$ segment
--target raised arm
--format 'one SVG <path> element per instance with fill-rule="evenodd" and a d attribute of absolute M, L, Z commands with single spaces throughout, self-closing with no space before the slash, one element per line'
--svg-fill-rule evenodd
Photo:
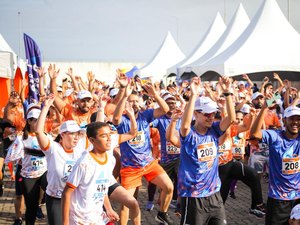
<path fill-rule="evenodd" d="M 278 91 L 280 93 L 284 87 L 284 84 L 279 75 L 280 74 L 274 73 L 273 72 L 274 79 L 276 79 L 279 83 L 279 85 L 276 91 Z"/>
<path fill-rule="evenodd" d="M 65 73 L 71 78 L 74 90 L 75 91 L 77 92 L 80 91 L 79 88 L 78 83 L 74 74 L 73 75 L 73 70 L 74 69 L 70 68 L 69 67 L 68 72 Z"/>
<path fill-rule="evenodd" d="M 156 118 L 160 117 L 164 115 L 169 111 L 169 107 L 168 105 L 160 96 L 156 91 L 152 83 L 148 83 L 144 85 L 143 86 L 147 93 L 149 97 L 153 97 L 156 101 L 159 106 L 158 108 L 154 109 L 154 117 Z"/>
<path fill-rule="evenodd" d="M 183 111 L 180 109 L 176 109 L 172 114 L 171 122 L 167 128 L 166 133 L 166 140 L 169 141 L 175 146 L 179 148 L 180 148 L 180 140 L 179 135 L 177 130 L 176 132 L 176 125 L 178 120 L 182 117 Z"/>
<path fill-rule="evenodd" d="M 48 145 L 49 143 L 49 139 L 44 132 L 45 123 L 47 114 L 50 108 L 50 107 L 54 101 L 55 97 L 54 94 L 50 94 L 46 99 L 44 102 L 44 106 L 41 111 L 41 113 L 37 121 L 36 128 L 35 132 L 37 137 L 38 142 L 41 149 L 45 149 Z"/>
<path fill-rule="evenodd" d="M 193 78 L 190 84 L 190 92 L 191 92 L 188 103 L 187 104 L 183 114 L 182 121 L 180 129 L 180 134 L 184 137 L 186 137 L 190 131 L 191 122 L 192 120 L 195 106 L 195 102 L 198 96 L 199 96 L 201 85 L 200 78 L 198 77 L 194 77 L 196 78 Z"/>
<path fill-rule="evenodd" d="M 245 79 L 249 85 L 248 89 L 249 88 L 250 89 L 254 86 L 253 83 L 247 74 L 243 74 L 242 78 L 243 76 L 243 79 Z"/>
<path fill-rule="evenodd" d="M 129 132 L 124 134 L 120 134 L 120 142 L 119 144 L 132 139 L 137 135 L 137 124 L 133 108 L 131 106 L 128 102 L 126 102 L 125 109 L 126 115 L 129 117 L 130 121 L 130 128 Z"/>
<path fill-rule="evenodd" d="M 44 79 L 46 72 L 44 71 L 44 67 L 40 67 L 39 69 L 38 67 L 39 83 L 39 96 L 41 97 L 45 97 L 46 95 L 44 88 Z"/>
<path fill-rule="evenodd" d="M 56 68 L 55 64 L 50 64 L 48 68 L 48 72 L 50 79 L 50 92 L 54 94 L 55 97 L 56 95 L 54 102 L 55 107 L 57 108 L 60 113 L 66 104 L 62 99 L 58 96 L 57 89 L 56 79 L 59 74 L 60 70 L 56 70 Z"/>
<path fill-rule="evenodd" d="M 227 130 L 227 129 L 236 119 L 235 109 L 234 106 L 232 98 L 233 93 L 232 92 L 231 86 L 231 82 L 229 78 L 225 76 L 223 76 L 219 81 L 221 85 L 222 91 L 223 89 L 223 94 L 226 100 L 226 106 L 227 116 L 222 119 L 220 123 L 220 129 L 223 131 Z"/>
<path fill-rule="evenodd" d="M 268 110 L 268 108 L 266 102 L 266 101 L 265 101 L 258 115 L 254 121 L 252 126 L 250 130 L 250 137 L 258 139 L 262 139 L 262 128 L 264 125 L 264 119 Z M 271 98 L 272 96 L 272 94 L 269 94 L 266 99 L 267 100 L 267 98 Z M 274 105 L 270 106 L 271 107 Z"/>
<path fill-rule="evenodd" d="M 133 90 L 133 84 L 132 82 L 126 86 L 125 92 L 119 103 L 118 103 L 115 111 L 113 117 L 113 121 L 112 121 L 114 125 L 118 125 L 120 124 L 122 119 L 122 115 L 124 111 L 126 102 L 128 98 L 131 94 Z"/>

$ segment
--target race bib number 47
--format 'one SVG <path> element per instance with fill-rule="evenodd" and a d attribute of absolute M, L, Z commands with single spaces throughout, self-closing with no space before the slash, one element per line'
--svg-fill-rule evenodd
<path fill-rule="evenodd" d="M 285 174 L 294 174 L 299 172 L 300 170 L 299 168 L 300 164 L 299 166 L 300 160 L 299 162 L 300 158 L 298 157 L 294 158 L 283 158 L 282 161 L 282 173 Z"/>
<path fill-rule="evenodd" d="M 198 160 L 202 162 L 214 160 L 212 159 L 216 158 L 217 152 L 217 150 L 215 144 L 212 142 L 208 143 L 198 145 L 197 150 Z"/>

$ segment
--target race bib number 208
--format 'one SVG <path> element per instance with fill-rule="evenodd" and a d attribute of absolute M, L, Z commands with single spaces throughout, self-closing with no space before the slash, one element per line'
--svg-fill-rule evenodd
<path fill-rule="evenodd" d="M 294 158 L 283 158 L 282 161 L 282 173 L 285 174 L 294 174 L 300 172 L 300 158 L 298 157 Z"/>

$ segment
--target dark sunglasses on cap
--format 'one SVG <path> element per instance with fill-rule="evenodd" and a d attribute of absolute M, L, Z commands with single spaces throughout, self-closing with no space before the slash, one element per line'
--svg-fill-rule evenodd
<path fill-rule="evenodd" d="M 204 113 L 198 110 L 195 112 L 201 113 L 204 117 L 209 118 L 213 117 L 211 116 L 215 117 L 216 113 L 217 112 L 208 113 Z"/>

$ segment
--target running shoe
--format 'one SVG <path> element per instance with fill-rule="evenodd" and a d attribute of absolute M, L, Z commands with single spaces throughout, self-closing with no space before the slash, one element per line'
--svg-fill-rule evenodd
<path fill-rule="evenodd" d="M 264 218 L 265 214 L 264 212 L 260 210 L 256 207 L 255 209 L 251 209 L 249 210 L 249 214 L 253 215 L 257 218 L 261 219 Z"/>
<path fill-rule="evenodd" d="M 45 216 L 43 212 L 41 207 L 39 205 L 36 216 L 37 220 L 42 220 L 46 217 Z"/>
<path fill-rule="evenodd" d="M 154 205 L 153 201 L 148 201 L 146 205 L 146 210 L 148 211 L 152 211 L 154 209 Z"/>
<path fill-rule="evenodd" d="M 234 192 L 230 192 L 229 196 L 234 199 L 236 199 L 236 196 Z"/>
<path fill-rule="evenodd" d="M 176 209 L 174 208 L 176 208 L 177 200 L 171 200 L 170 204 L 170 208 Z"/>
<path fill-rule="evenodd" d="M 23 223 L 22 218 L 19 218 L 15 219 L 15 220 L 13 224 L 14 225 L 22 225 L 22 221 Z"/>
<path fill-rule="evenodd" d="M 1 185 L 0 183 L 0 197 L 2 197 L 4 193 L 4 185 L 3 184 Z"/>
<path fill-rule="evenodd" d="M 167 225 L 173 225 L 174 223 L 174 221 L 172 220 L 167 212 L 158 212 L 157 216 L 155 217 L 156 221 L 157 221 L 162 224 Z"/>

